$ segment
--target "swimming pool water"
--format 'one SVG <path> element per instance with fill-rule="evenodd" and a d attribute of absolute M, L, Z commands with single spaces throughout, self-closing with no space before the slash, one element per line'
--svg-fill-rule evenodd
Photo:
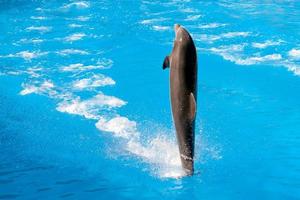
<path fill-rule="evenodd" d="M 299 119 L 300 78 L 299 13 L 300 4 L 296 1 L 233 1 L 229 0 L 209 1 L 145 1 L 56 1 L 15 0 L 0 2 L 0 192 L 0 199 L 225 199 L 300 199 Z M 169 72 L 162 70 L 163 58 L 171 52 L 174 35 L 173 26 L 176 22 L 183 25 L 194 38 L 198 53 L 198 99 L 196 129 L 196 174 L 191 177 L 180 178 L 182 174 L 169 102 Z"/>

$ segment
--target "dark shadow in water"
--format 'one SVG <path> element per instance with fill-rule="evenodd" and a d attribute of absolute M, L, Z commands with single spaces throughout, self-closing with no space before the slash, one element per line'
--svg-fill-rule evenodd
<path fill-rule="evenodd" d="M 0 180 L 0 185 L 6 185 L 6 184 L 14 182 L 14 180 L 10 179 L 6 179 L 4 180 Z"/>
<path fill-rule="evenodd" d="M 36 190 L 38 191 L 36 192 L 42 192 L 51 190 L 51 188 L 40 188 Z"/>
<path fill-rule="evenodd" d="M 48 170 L 54 168 L 52 167 L 31 167 L 33 168 L 21 169 L 17 170 L 5 171 L 0 172 L 0 176 L 4 176 L 16 173 L 24 172 L 28 172 L 40 170 Z"/>
<path fill-rule="evenodd" d="M 37 1 L 31 0 L 1 0 L 0 3 L 0 12 L 5 11 L 10 9 L 14 9 L 26 6 L 27 5 L 35 3 L 39 3 Z"/>
<path fill-rule="evenodd" d="M 104 191 L 108 189 L 104 187 L 102 188 L 97 188 L 86 190 L 84 191 L 90 193 Z"/>
<path fill-rule="evenodd" d="M 66 193 L 62 195 L 61 194 L 60 198 L 66 198 L 74 195 L 74 193 Z"/>
<path fill-rule="evenodd" d="M 64 185 L 71 184 L 75 183 L 82 182 L 82 180 L 74 179 L 70 179 L 72 180 L 61 181 L 57 181 L 56 184 L 59 185 Z"/>
<path fill-rule="evenodd" d="M 131 189 L 130 187 L 117 187 L 113 188 L 105 187 L 100 187 L 102 188 L 97 188 L 85 190 L 84 192 L 92 193 L 95 192 L 106 191 L 110 190 L 113 191 L 127 191 Z"/>
<path fill-rule="evenodd" d="M 0 199 L 14 199 L 20 196 L 21 195 L 13 194 L 6 194 L 4 195 L 0 195 Z"/>

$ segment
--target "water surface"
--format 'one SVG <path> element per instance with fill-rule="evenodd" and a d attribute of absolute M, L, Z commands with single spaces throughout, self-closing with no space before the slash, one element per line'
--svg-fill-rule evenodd
<path fill-rule="evenodd" d="M 0 199 L 175 199 L 299 199 L 300 175 L 299 138 L 300 84 L 299 69 L 300 53 L 299 40 L 300 4 L 296 1 L 271 1 L 257 2 L 220 0 L 212 2 L 200 1 L 38 1 L 13 0 L 0 3 L 0 177 Z M 174 36 L 173 26 L 176 22 L 181 24 L 192 33 L 198 52 L 198 111 L 196 125 L 196 176 L 178 178 L 182 175 L 169 102 L 169 72 L 161 70 L 164 57 L 170 53 Z"/>

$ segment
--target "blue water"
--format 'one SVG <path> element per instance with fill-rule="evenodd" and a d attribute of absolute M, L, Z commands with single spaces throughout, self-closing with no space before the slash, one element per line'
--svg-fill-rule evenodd
<path fill-rule="evenodd" d="M 300 14 L 300 3 L 296 1 L 234 1 L 230 0 L 208 1 L 117 1 L 15 0 L 7 1 L 0 1 L 0 199 L 223 199 L 300 199 L 300 76 Z M 169 102 L 169 72 L 161 70 L 163 59 L 171 50 L 174 37 L 173 26 L 176 22 L 181 24 L 189 30 L 195 40 L 198 52 L 198 109 L 196 125 L 196 172 L 194 176 L 181 178 L 182 174 Z"/>

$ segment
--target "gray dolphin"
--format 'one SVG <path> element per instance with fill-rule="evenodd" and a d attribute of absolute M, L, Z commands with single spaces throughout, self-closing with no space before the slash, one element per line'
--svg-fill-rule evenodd
<path fill-rule="evenodd" d="M 196 49 L 192 38 L 188 32 L 184 28 L 177 24 L 174 26 L 176 38 L 175 38 L 171 54 L 165 58 L 163 65 L 163 69 L 170 67 L 170 87 L 171 103 L 173 118 L 175 125 L 177 138 L 182 166 L 185 170 L 187 175 L 192 175 L 194 171 L 194 148 L 196 107 L 197 87 L 197 58 Z"/>

